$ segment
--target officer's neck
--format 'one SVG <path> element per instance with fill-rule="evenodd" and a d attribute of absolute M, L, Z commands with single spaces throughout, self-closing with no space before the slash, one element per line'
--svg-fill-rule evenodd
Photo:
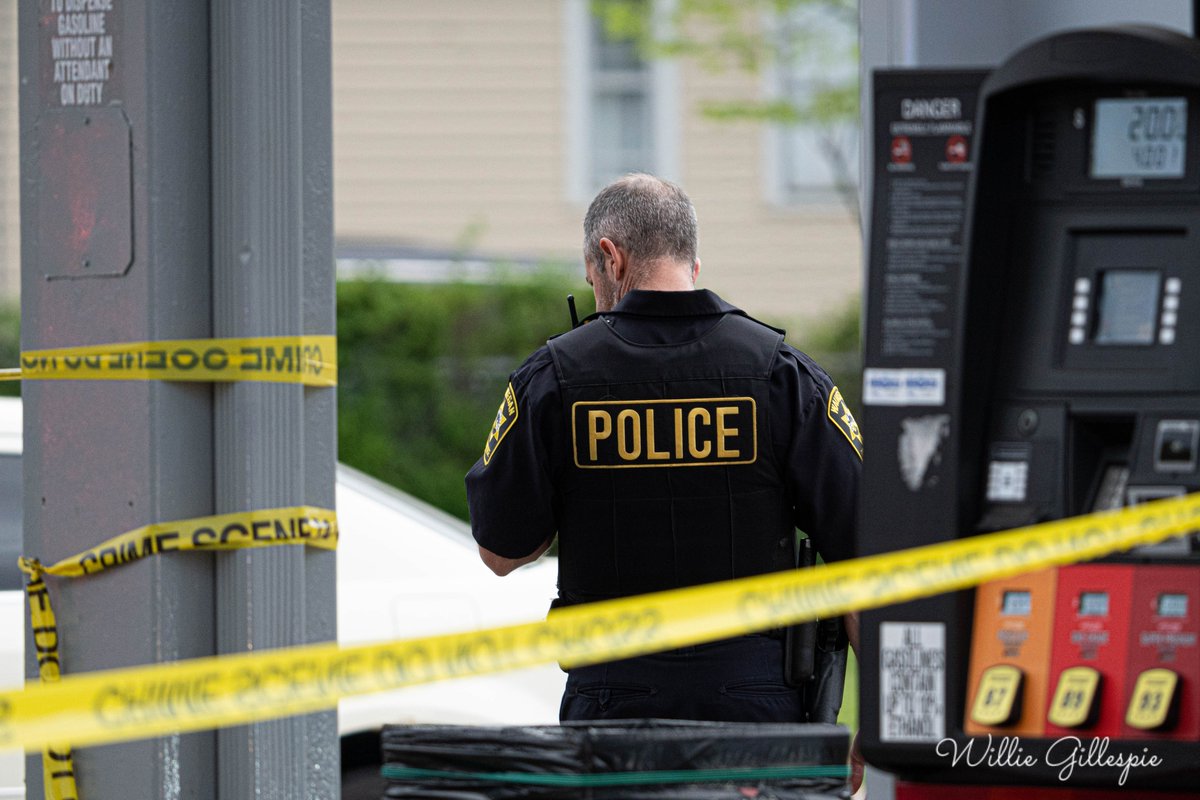
<path fill-rule="evenodd" d="M 659 291 L 690 291 L 695 289 L 694 274 L 686 267 L 674 262 L 661 262 L 640 270 L 630 270 L 628 274 L 635 278 L 623 287 L 622 295 L 632 290 Z"/>

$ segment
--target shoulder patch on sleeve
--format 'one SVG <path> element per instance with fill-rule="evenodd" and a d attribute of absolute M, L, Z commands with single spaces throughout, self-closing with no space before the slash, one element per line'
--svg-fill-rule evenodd
<path fill-rule="evenodd" d="M 834 386 L 830 393 L 827 409 L 827 416 L 833 424 L 845 437 L 861 460 L 863 452 L 863 441 L 860 429 L 852 413 L 843 398 L 838 388 Z"/>
<path fill-rule="evenodd" d="M 491 430 L 486 441 L 483 457 L 483 462 L 485 466 L 489 463 L 497 448 L 506 435 L 516 423 L 518 416 L 518 406 L 515 392 L 510 382 L 507 387 Z"/>

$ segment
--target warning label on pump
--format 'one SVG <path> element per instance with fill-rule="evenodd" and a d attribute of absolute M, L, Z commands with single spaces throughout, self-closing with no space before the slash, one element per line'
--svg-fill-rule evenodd
<path fill-rule="evenodd" d="M 885 622 L 880 627 L 880 740 L 884 742 L 938 742 L 945 736 L 945 673 L 946 669 L 945 626 L 941 623 L 905 623 Z"/>
<path fill-rule="evenodd" d="M 958 292 L 965 239 L 968 179 L 973 169 L 975 109 L 979 88 L 987 73 L 977 70 L 954 72 L 877 71 L 874 80 L 874 205 L 869 260 L 873 277 L 868 292 L 867 363 L 876 366 L 906 366 L 925 367 L 945 365 L 956 345 L 953 299 Z M 886 385 L 884 394 L 866 402 L 901 405 Z"/>

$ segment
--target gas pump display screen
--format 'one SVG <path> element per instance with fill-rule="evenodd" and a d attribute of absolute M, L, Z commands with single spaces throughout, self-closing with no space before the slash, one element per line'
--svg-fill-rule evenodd
<path fill-rule="evenodd" d="M 1079 607 L 1078 612 L 1079 616 L 1107 616 L 1109 612 L 1109 598 L 1107 592 L 1082 592 L 1079 598 Z"/>
<path fill-rule="evenodd" d="M 1183 178 L 1185 169 L 1187 102 L 1186 98 L 1143 98 L 1139 99 L 1099 99 L 1095 105 L 1092 154 L 1090 176 L 1097 179 L 1130 178 Z"/>
<path fill-rule="evenodd" d="M 1006 591 L 1003 593 L 1001 615 L 1028 616 L 1031 612 L 1031 593 L 1028 591 Z"/>
<path fill-rule="evenodd" d="M 1187 616 L 1188 595 L 1184 594 L 1162 594 L 1158 596 L 1157 611 L 1158 616 L 1163 617 L 1168 617 L 1183 618 Z"/>
<path fill-rule="evenodd" d="M 1123 345 L 1152 344 L 1155 338 L 1161 279 L 1157 272 L 1142 270 L 1110 270 L 1102 272 L 1095 339 L 1098 345 Z"/>

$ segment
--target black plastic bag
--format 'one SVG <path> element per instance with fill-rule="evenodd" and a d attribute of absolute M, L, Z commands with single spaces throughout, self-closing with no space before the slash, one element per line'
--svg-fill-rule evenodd
<path fill-rule="evenodd" d="M 388 726 L 383 733 L 384 776 L 388 779 L 387 798 L 413 800 L 615 800 L 666 800 L 830 800 L 849 796 L 845 771 L 850 740 L 846 728 L 830 725 L 727 723 L 660 720 L 618 720 L 526 727 Z"/>

